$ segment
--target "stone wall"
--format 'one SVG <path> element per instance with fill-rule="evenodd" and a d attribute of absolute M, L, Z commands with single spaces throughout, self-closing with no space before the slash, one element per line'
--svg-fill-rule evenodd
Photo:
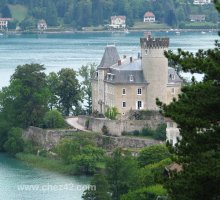
<path fill-rule="evenodd" d="M 61 139 L 70 135 L 77 131 L 73 130 L 47 130 L 30 126 L 24 133 L 23 137 L 30 140 L 35 144 L 41 146 L 46 149 L 50 149 L 56 145 L 58 144 Z"/>
<path fill-rule="evenodd" d="M 78 119 L 78 123 L 82 125 L 83 126 L 85 126 L 87 121 L 89 121 L 89 125 L 88 129 L 93 131 L 95 132 L 102 133 L 102 128 L 104 125 L 108 128 L 109 132 L 110 135 L 115 136 L 121 136 L 123 131 L 127 132 L 131 132 L 136 130 L 140 130 L 145 127 L 150 127 L 148 128 L 156 129 L 159 124 L 164 123 L 165 123 L 164 119 L 161 115 L 157 114 L 159 115 L 155 115 L 151 116 L 148 120 L 111 120 L 103 118 L 97 118 L 86 116 L 79 116 Z"/>
<path fill-rule="evenodd" d="M 29 127 L 24 133 L 24 138 L 25 138 L 30 140 L 37 145 L 41 146 L 46 149 L 48 150 L 52 148 L 56 145 L 58 144 L 61 139 L 66 137 L 70 138 L 77 131 L 71 130 L 45 130 L 40 128 L 34 127 Z M 115 137 L 111 136 L 99 135 L 96 139 L 97 145 L 109 151 L 111 151 L 117 147 L 133 149 L 139 149 L 148 146 L 161 143 L 162 142 L 158 141 L 150 139 L 145 139 L 130 137 L 124 137 L 126 136 L 120 137 Z"/>

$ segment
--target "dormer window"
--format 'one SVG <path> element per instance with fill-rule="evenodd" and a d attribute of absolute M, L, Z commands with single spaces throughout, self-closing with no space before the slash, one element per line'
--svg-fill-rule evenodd
<path fill-rule="evenodd" d="M 170 74 L 170 78 L 171 80 L 175 80 L 175 74 Z"/>
<path fill-rule="evenodd" d="M 131 75 L 129 77 L 130 82 L 133 82 L 134 81 L 134 77 L 135 76 Z"/>

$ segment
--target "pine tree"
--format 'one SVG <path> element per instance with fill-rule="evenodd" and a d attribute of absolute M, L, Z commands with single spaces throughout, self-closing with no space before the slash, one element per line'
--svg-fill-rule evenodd
<path fill-rule="evenodd" d="M 165 184 L 169 194 L 169 197 L 173 200 L 215 200 L 220 199 L 220 190 L 219 186 L 220 182 L 220 113 L 220 43 L 216 41 L 214 49 L 205 50 L 200 50 L 195 54 L 179 49 L 177 54 L 175 54 L 171 51 L 166 52 L 165 55 L 173 64 L 181 66 L 182 70 L 185 72 L 204 74 L 204 77 L 202 81 L 198 82 L 193 78 L 191 84 L 184 86 L 178 100 L 174 100 L 169 106 L 165 105 L 158 101 L 157 102 L 165 116 L 169 117 L 174 120 L 178 124 L 182 138 L 174 148 L 170 147 L 170 151 L 174 154 L 174 160 L 183 166 L 183 171 L 179 173 L 172 173 L 170 178 Z M 216 7 L 220 12 L 220 5 L 215 0 Z"/>

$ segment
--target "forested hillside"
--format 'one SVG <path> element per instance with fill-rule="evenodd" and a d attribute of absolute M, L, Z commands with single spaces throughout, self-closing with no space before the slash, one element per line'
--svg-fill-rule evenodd
<path fill-rule="evenodd" d="M 214 8 L 213 4 L 205 5 L 193 5 L 193 0 L 0 0 L 1 17 L 14 17 L 23 28 L 32 27 L 36 27 L 36 21 L 40 19 L 45 19 L 49 26 L 65 26 L 77 28 L 92 26 L 103 25 L 109 23 L 110 16 L 115 15 L 125 15 L 127 18 L 127 25 L 131 27 L 135 22 L 144 20 L 143 19 L 144 12 L 151 11 L 155 14 L 157 23 L 164 23 L 172 27 L 176 27 L 183 26 L 185 22 L 189 21 L 189 14 L 206 14 L 206 21 L 216 23 L 218 20 L 218 13 Z"/>

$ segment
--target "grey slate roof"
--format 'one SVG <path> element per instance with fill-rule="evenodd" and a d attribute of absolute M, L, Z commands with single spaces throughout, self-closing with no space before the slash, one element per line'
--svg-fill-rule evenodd
<path fill-rule="evenodd" d="M 168 82 L 169 84 L 174 83 L 174 84 L 177 83 L 182 83 L 183 81 L 182 80 L 178 75 L 175 69 L 171 67 L 168 67 Z"/>
<path fill-rule="evenodd" d="M 120 58 L 116 48 L 114 45 L 110 45 L 112 46 L 107 46 L 105 49 L 105 51 L 100 64 L 98 67 L 99 68 L 108 68 L 118 62 L 119 59 L 120 61 Z"/>

